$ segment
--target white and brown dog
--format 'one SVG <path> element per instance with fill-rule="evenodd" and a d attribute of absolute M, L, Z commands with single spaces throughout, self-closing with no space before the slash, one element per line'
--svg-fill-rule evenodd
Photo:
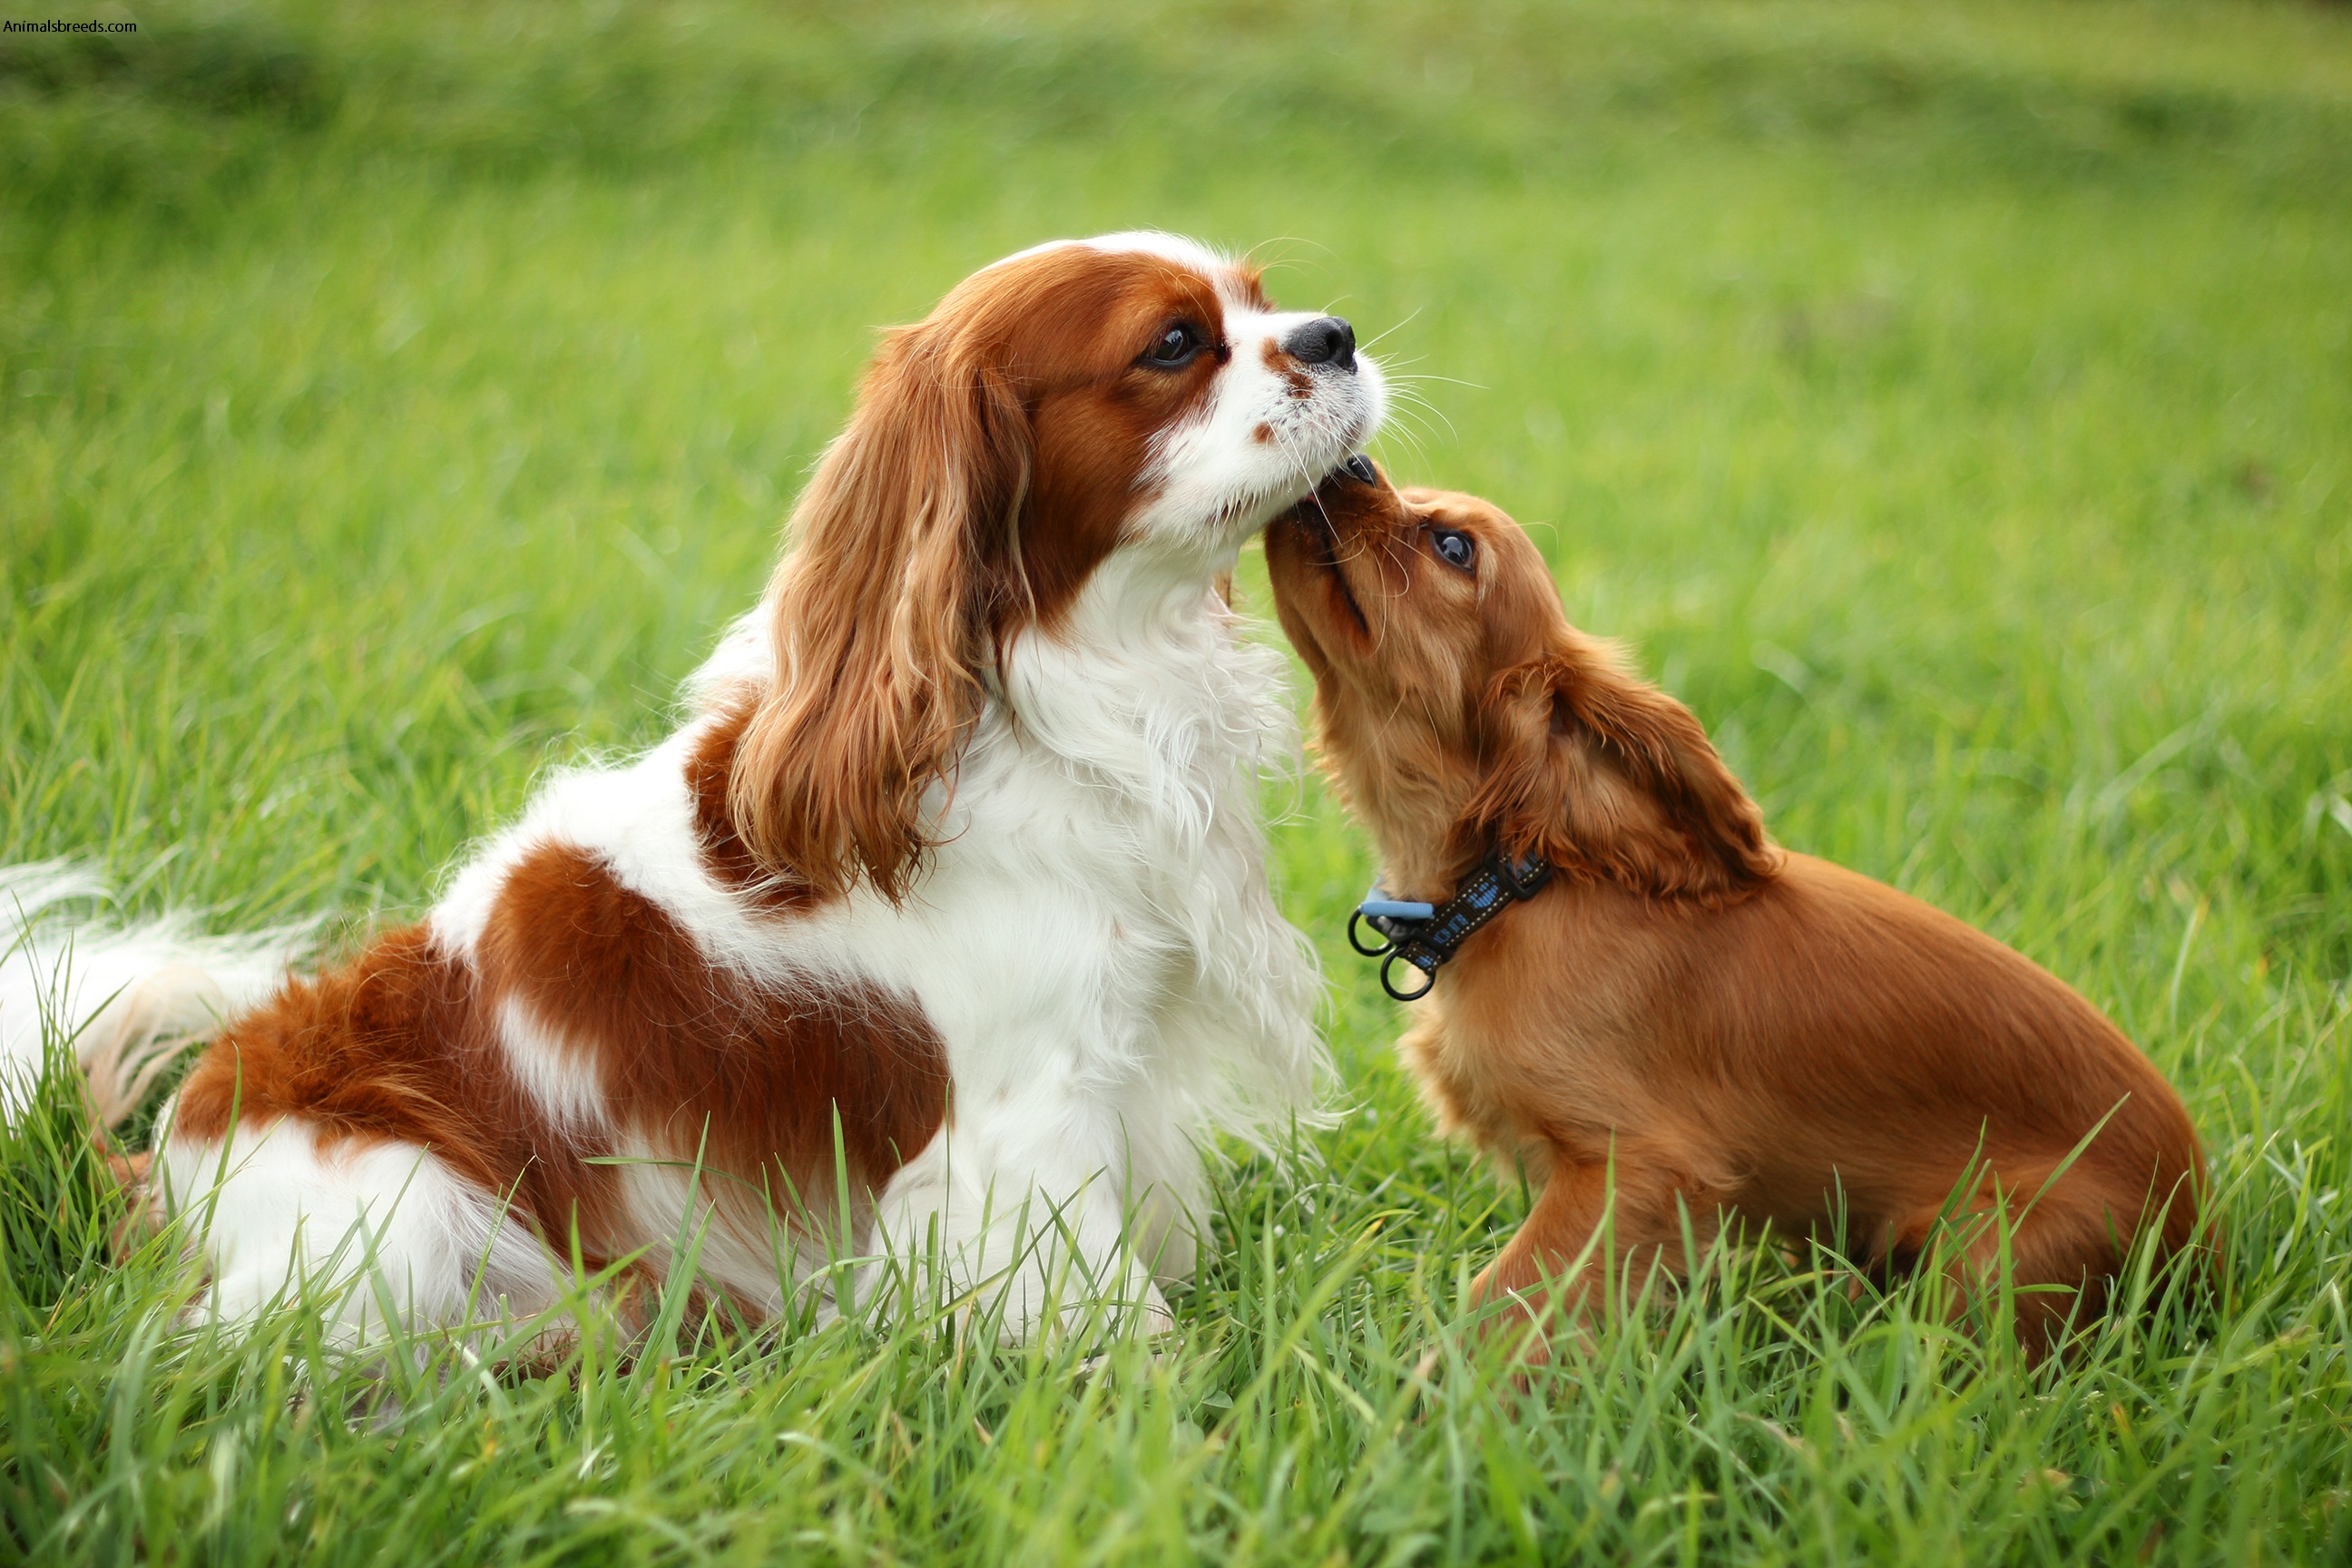
<path fill-rule="evenodd" d="M 1269 897 L 1254 795 L 1262 755 L 1286 734 L 1279 658 L 1244 639 L 1216 586 L 1243 542 L 1361 444 L 1383 416 L 1384 382 L 1339 319 L 1276 310 L 1253 269 L 1164 235 L 1129 234 L 1025 250 L 966 279 L 923 322 L 891 332 L 793 517 L 793 542 L 764 597 L 688 682 L 688 721 L 635 762 L 562 773 L 457 871 L 427 918 L 306 979 L 236 943 L 39 922 L 0 973 L 0 1044 L 20 1069 L 38 1058 L 38 994 L 76 944 L 64 1018 L 96 1083 L 122 1088 L 128 1061 L 161 1039 L 210 1037 L 173 1102 L 154 1164 L 161 1200 L 187 1215 L 221 1315 L 249 1315 L 339 1248 L 373 1259 L 336 1310 L 353 1333 L 385 1291 L 413 1322 L 452 1322 L 494 1296 L 528 1311 L 559 1297 L 574 1245 L 590 1262 L 650 1258 L 701 1226 L 700 1278 L 755 1315 L 780 1311 L 829 1243 L 936 1259 L 1003 1307 L 1009 1332 L 1034 1328 L 1055 1269 L 1075 1263 L 1092 1295 L 1164 1318 L 1158 1282 L 1191 1273 L 1203 1135 L 1258 1128 L 1305 1103 L 1318 1067 L 1313 960 Z M 30 868 L 15 883 L 37 905 L 64 884 Z"/>

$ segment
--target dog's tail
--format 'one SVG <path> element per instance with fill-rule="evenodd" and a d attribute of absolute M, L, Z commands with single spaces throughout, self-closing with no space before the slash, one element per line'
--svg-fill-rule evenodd
<path fill-rule="evenodd" d="M 106 882 L 84 865 L 55 860 L 0 868 L 0 1121 L 15 1125 L 30 1100 L 53 1040 L 69 1047 L 85 1076 L 91 1109 L 101 1126 L 114 1126 L 138 1109 L 157 1079 L 186 1049 L 208 1037 L 222 1022 L 263 1000 L 284 981 L 290 964 L 311 942 L 314 926 L 285 927 L 247 935 L 205 936 L 184 913 L 124 924 L 106 913 L 112 896 Z"/>

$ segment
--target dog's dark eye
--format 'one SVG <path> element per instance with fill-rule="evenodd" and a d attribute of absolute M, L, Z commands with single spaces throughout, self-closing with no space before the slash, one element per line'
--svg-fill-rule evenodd
<path fill-rule="evenodd" d="M 1466 571 L 1471 569 L 1475 562 L 1475 549 L 1473 540 L 1465 533 L 1453 530 L 1433 529 L 1431 535 L 1433 547 L 1440 557 L 1452 566 Z"/>
<path fill-rule="evenodd" d="M 1204 345 L 1203 334 L 1189 321 L 1176 321 L 1166 326 L 1141 357 L 1141 363 L 1159 368 L 1173 368 L 1182 365 L 1193 358 Z"/>

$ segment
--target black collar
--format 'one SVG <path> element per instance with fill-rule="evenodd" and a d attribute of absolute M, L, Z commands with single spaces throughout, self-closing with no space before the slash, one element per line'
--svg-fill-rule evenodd
<path fill-rule="evenodd" d="M 1381 959 L 1379 973 L 1383 989 L 1395 1000 L 1410 1001 L 1427 995 L 1433 987 L 1436 972 L 1473 935 L 1514 902 L 1530 900 L 1548 883 L 1553 868 L 1541 857 L 1531 854 L 1517 861 L 1507 860 L 1498 848 L 1485 860 L 1442 906 L 1390 899 L 1376 883 L 1350 918 L 1348 933 L 1350 945 L 1361 955 Z M 1428 982 L 1416 992 L 1404 993 L 1393 986 L 1390 968 L 1400 960 L 1423 972 Z M 1388 939 L 1379 946 L 1365 946 L 1357 933 L 1360 920 Z"/>

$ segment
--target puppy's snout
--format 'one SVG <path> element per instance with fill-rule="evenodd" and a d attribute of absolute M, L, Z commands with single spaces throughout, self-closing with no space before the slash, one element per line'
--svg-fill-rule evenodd
<path fill-rule="evenodd" d="M 1330 363 L 1351 373 L 1356 369 L 1356 339 L 1349 322 L 1340 317 L 1324 316 L 1310 321 L 1295 329 L 1282 342 L 1283 352 L 1305 365 Z"/>

